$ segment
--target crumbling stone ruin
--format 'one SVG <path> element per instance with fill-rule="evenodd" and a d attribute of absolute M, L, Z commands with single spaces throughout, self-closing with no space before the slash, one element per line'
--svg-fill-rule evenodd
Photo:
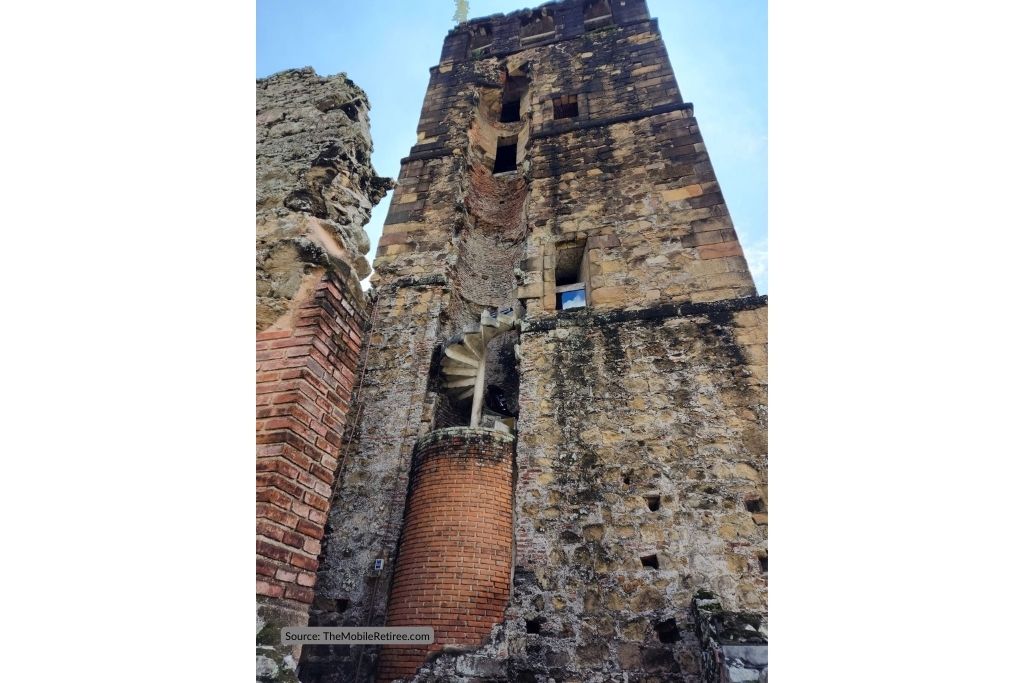
<path fill-rule="evenodd" d="M 394 184 L 390 179 L 377 177 L 370 161 L 372 147 L 368 118 L 369 103 L 365 93 L 343 74 L 321 78 L 310 67 L 282 72 L 257 81 L 257 223 L 257 331 L 284 322 L 281 316 L 291 311 L 328 270 L 359 291 L 358 282 L 371 273 L 365 256 L 371 243 L 363 229 L 372 209 Z"/>
<path fill-rule="evenodd" d="M 416 144 L 403 162 L 374 263 L 373 289 L 365 303 L 329 269 L 295 313 L 260 333 L 261 350 L 288 349 L 282 357 L 261 355 L 261 414 L 257 564 L 259 600 L 289 607 L 312 626 L 431 625 L 437 642 L 422 647 L 310 646 L 302 650 L 297 675 L 304 683 L 498 681 L 767 681 L 767 300 L 757 295 L 692 109 L 681 97 L 657 24 L 642 0 L 565 0 L 460 24 L 447 35 L 424 100 Z M 318 209 L 315 172 L 292 201 L 290 211 L 324 222 L 342 214 Z M 388 184 L 355 170 L 347 187 L 373 204 L 372 188 Z M 262 390 L 297 378 L 309 383 L 288 397 Z M 325 263 L 362 272 L 337 254 Z M 292 675 L 277 649 L 277 675 Z M 360 243 L 336 238 L 340 255 Z"/>
<path fill-rule="evenodd" d="M 343 75 L 322 78 L 307 68 L 282 72 L 257 81 L 257 216 L 256 220 L 257 352 L 257 673 L 262 680 L 294 680 L 299 651 L 280 647 L 280 626 L 306 624 L 329 503 L 339 463 L 340 435 L 349 411 L 369 305 L 358 281 L 370 273 L 365 257 L 370 242 L 363 228 L 371 209 L 395 183 L 376 175 L 370 162 L 369 105 L 366 94 Z"/>

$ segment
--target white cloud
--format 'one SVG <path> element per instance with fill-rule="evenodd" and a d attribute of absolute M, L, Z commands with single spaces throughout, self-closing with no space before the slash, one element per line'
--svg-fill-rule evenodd
<path fill-rule="evenodd" d="M 738 230 L 739 239 L 751 274 L 755 282 L 759 294 L 767 294 L 768 252 L 768 245 L 766 237 L 755 241 Z"/>

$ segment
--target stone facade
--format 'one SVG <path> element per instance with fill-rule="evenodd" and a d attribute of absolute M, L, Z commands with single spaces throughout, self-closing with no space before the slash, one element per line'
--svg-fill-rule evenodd
<path fill-rule="evenodd" d="M 450 31 L 431 75 L 418 128 L 418 142 L 404 160 L 376 256 L 364 366 L 320 555 L 311 625 L 383 625 L 393 611 L 389 602 L 421 512 L 413 512 L 416 443 L 470 423 L 469 402 L 446 389 L 445 364 L 485 316 L 501 310 L 519 322 L 487 345 L 485 427 L 514 430 L 512 509 L 513 585 L 501 619 L 472 651 L 444 649 L 427 660 L 414 681 L 701 681 L 703 662 L 720 661 L 713 638 L 703 638 L 692 600 L 710 591 L 723 611 L 755 615 L 760 639 L 767 633 L 767 301 L 755 289 L 692 109 L 681 96 L 656 22 L 642 0 L 566 0 L 531 10 L 473 20 Z M 381 647 L 305 647 L 298 673 L 305 683 L 361 682 L 408 673 L 381 666 Z M 468 598 L 457 609 L 489 625 L 491 614 Z M 449 484 L 454 490 L 467 480 L 453 469 Z M 460 586 L 480 579 L 456 573 Z"/>
<path fill-rule="evenodd" d="M 381 199 L 392 181 L 376 176 L 369 162 L 370 143 L 365 94 L 342 75 L 322 78 L 308 69 L 288 71 L 257 81 L 257 160 L 256 521 L 257 675 L 260 680 L 294 680 L 299 651 L 280 647 L 279 627 L 306 623 L 341 447 L 354 390 L 369 307 L 357 279 L 369 269 L 363 256 L 369 245 L 363 227 L 372 205 Z"/>

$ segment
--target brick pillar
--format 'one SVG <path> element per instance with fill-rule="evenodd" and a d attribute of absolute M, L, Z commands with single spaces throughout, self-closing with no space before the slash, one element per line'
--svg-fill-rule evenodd
<path fill-rule="evenodd" d="M 427 647 L 382 647 L 377 676 L 379 682 L 412 676 L 430 654 L 447 645 L 478 646 L 485 640 L 493 626 L 501 621 L 509 599 L 513 557 L 512 506 L 514 438 L 510 435 L 487 430 L 458 427 L 434 431 L 417 442 L 413 458 L 413 468 L 406 516 L 388 605 L 387 626 L 433 626 L 436 641 Z"/>
<path fill-rule="evenodd" d="M 256 590 L 260 623 L 266 623 L 263 645 L 272 646 L 280 642 L 276 628 L 285 625 L 305 625 L 314 584 L 344 428 L 357 373 L 365 316 L 362 292 L 350 292 L 334 273 L 325 274 L 309 297 L 298 306 L 287 327 L 257 332 L 256 445 Z"/>

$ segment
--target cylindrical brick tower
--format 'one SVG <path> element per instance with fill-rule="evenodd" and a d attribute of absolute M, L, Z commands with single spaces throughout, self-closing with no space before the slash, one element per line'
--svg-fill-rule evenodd
<path fill-rule="evenodd" d="M 446 645 L 479 645 L 502 616 L 509 599 L 513 556 L 512 498 L 514 437 L 509 434 L 481 429 L 458 427 L 434 431 L 419 440 L 414 451 L 409 498 L 388 607 L 387 626 L 433 626 L 436 641 L 427 647 L 382 647 L 378 669 L 378 682 L 411 677 L 431 654 Z"/>

